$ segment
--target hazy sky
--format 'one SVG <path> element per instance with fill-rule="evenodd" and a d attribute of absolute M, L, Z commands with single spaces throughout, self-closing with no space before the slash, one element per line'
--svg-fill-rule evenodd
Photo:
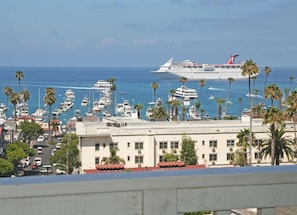
<path fill-rule="evenodd" d="M 1 0 L 0 15 L 0 66 L 142 66 L 158 66 L 168 59 L 174 57 L 176 61 L 189 59 L 203 63 L 225 63 L 231 53 L 240 55 L 239 60 L 253 59 L 259 66 L 290 66 L 297 67 L 297 0 L 121 0 Z"/>

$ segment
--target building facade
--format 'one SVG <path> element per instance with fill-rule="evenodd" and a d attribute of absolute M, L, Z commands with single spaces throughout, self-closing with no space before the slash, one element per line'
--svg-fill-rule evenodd
<path fill-rule="evenodd" d="M 240 131 L 245 128 L 249 129 L 249 120 L 218 120 L 196 121 L 174 122 L 152 122 L 133 119 L 117 118 L 111 118 L 108 120 L 104 120 L 100 122 L 76 122 L 76 133 L 80 140 L 79 145 L 82 172 L 89 169 L 95 169 L 97 165 L 102 164 L 103 157 L 110 157 L 110 148 L 118 148 L 117 154 L 120 158 L 125 159 L 125 168 L 148 167 L 157 166 L 159 162 L 164 161 L 164 153 L 173 153 L 179 155 L 182 147 L 182 136 L 190 137 L 195 143 L 195 148 L 198 159 L 198 164 L 202 164 L 209 167 L 216 166 L 232 166 L 232 158 L 233 154 L 238 148 L 236 144 L 238 141 L 237 136 Z M 259 149 L 258 144 L 262 141 L 269 138 L 269 125 L 262 125 L 262 120 L 253 120 L 253 132 L 256 139 L 256 146 L 252 148 L 252 165 L 270 165 L 270 157 L 261 160 L 259 156 Z M 293 140 L 294 137 L 294 131 L 292 123 L 286 123 L 286 135 Z M 284 164 L 293 163 L 296 161 L 290 161 L 285 157 L 281 159 Z"/>

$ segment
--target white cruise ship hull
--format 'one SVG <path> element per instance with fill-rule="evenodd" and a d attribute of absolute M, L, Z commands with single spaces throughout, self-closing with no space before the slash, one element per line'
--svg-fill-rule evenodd
<path fill-rule="evenodd" d="M 173 62 L 173 58 L 170 59 L 157 70 L 151 72 L 156 75 L 160 78 L 166 80 L 177 80 L 183 77 L 187 78 L 189 80 L 227 80 L 228 78 L 239 79 L 243 79 L 248 78 L 242 75 L 242 63 L 238 63 L 234 64 L 234 59 L 239 55 L 231 55 L 227 63 L 223 64 L 202 64 L 186 60 L 182 62 L 176 63 L 178 62 Z"/>

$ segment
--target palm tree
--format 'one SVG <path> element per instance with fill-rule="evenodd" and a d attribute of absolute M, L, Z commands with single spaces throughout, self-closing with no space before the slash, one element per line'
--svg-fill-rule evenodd
<path fill-rule="evenodd" d="M 271 99 L 271 106 L 275 105 L 274 104 L 274 100 L 277 100 L 279 103 L 279 107 L 281 107 L 281 99 L 283 95 L 282 94 L 281 90 L 277 85 L 273 83 L 274 84 L 271 84 L 264 89 L 264 96 L 266 100 L 267 98 Z"/>
<path fill-rule="evenodd" d="M 177 91 L 175 89 L 171 89 L 170 92 L 170 98 L 168 102 L 167 101 L 168 107 L 168 115 L 169 113 L 171 120 L 173 117 L 173 110 L 174 112 L 172 104 L 174 100 L 174 93 Z M 170 108 L 171 106 L 171 110 L 170 112 Z"/>
<path fill-rule="evenodd" d="M 153 90 L 153 102 L 156 102 L 156 91 L 159 87 L 159 85 L 155 80 L 151 85 L 151 86 Z"/>
<path fill-rule="evenodd" d="M 110 89 L 112 94 L 111 105 L 111 115 L 113 115 L 113 112 L 115 108 L 116 102 L 116 93 L 117 87 L 115 83 L 115 80 L 117 79 L 113 78 L 109 78 L 107 81 L 111 84 L 111 88 Z"/>
<path fill-rule="evenodd" d="M 44 102 L 47 106 L 48 104 L 49 109 L 48 114 L 48 128 L 50 136 L 51 136 L 50 128 L 51 122 L 51 109 L 52 105 L 56 102 L 55 91 L 56 90 L 50 87 L 48 88 L 46 88 L 44 99 Z"/>
<path fill-rule="evenodd" d="M 141 109 L 145 108 L 144 107 L 144 105 L 140 103 L 139 103 L 135 105 L 135 109 L 137 110 L 138 119 L 141 119 Z"/>
<path fill-rule="evenodd" d="M 22 101 L 26 103 L 30 98 L 31 95 L 29 91 L 27 90 L 23 90 L 21 93 L 21 99 L 24 100 Z"/>
<path fill-rule="evenodd" d="M 180 100 L 176 100 L 178 99 L 174 100 L 173 100 L 171 104 L 173 109 L 172 113 L 173 113 L 172 121 L 173 120 L 178 120 L 178 108 L 181 104 Z"/>
<path fill-rule="evenodd" d="M 222 119 L 221 115 L 222 117 L 222 105 L 225 101 L 225 100 L 221 98 L 217 98 L 216 101 L 216 102 L 218 105 L 218 120 L 221 120 Z"/>
<path fill-rule="evenodd" d="M 117 155 L 118 148 L 110 148 L 110 157 L 103 157 L 101 162 L 106 165 L 111 164 L 125 164 L 125 160 L 121 158 Z"/>
<path fill-rule="evenodd" d="M 13 105 L 14 109 L 14 119 L 16 122 L 17 115 L 16 106 L 20 99 L 20 95 L 16 92 L 11 92 L 9 96 L 10 101 Z"/>
<path fill-rule="evenodd" d="M 269 74 L 271 73 L 271 68 L 267 66 L 266 65 L 264 69 L 265 73 L 265 77 L 264 88 L 265 90 L 266 86 Z"/>
<path fill-rule="evenodd" d="M 255 145 L 255 138 L 254 134 L 251 134 L 249 129 L 243 128 L 245 129 L 241 130 L 240 131 L 237 135 L 238 140 L 237 145 L 239 147 L 241 147 L 243 152 L 244 152 L 245 164 L 246 165 L 248 164 L 247 159 L 247 150 L 249 147 L 250 141 L 250 137 L 252 137 L 251 141 L 253 146 Z"/>
<path fill-rule="evenodd" d="M 266 158 L 268 156 L 274 157 L 273 161 L 275 165 L 279 165 L 280 163 L 280 159 L 284 157 L 284 153 L 287 156 L 288 160 L 293 159 L 295 156 L 295 150 L 296 144 L 295 146 L 294 141 L 285 136 L 285 131 L 284 127 L 281 127 L 281 128 L 273 130 L 270 127 L 270 138 L 267 139 L 262 142 L 261 146 L 261 150 L 260 154 L 262 159 L 262 157 Z M 275 144 L 274 144 L 273 144 L 273 140 L 274 138 Z M 271 133 L 272 134 L 274 134 L 274 137 L 272 137 Z M 274 149 L 272 149 L 273 145 L 274 145 Z"/>
<path fill-rule="evenodd" d="M 185 77 L 181 77 L 180 80 L 180 82 L 183 84 L 181 85 L 185 85 L 185 83 L 189 80 Z"/>
<path fill-rule="evenodd" d="M 225 114 L 227 114 L 227 109 L 230 95 L 231 85 L 234 80 L 232 77 L 230 77 L 226 80 L 228 80 L 228 90 L 226 99 Z"/>
<path fill-rule="evenodd" d="M 185 119 L 185 114 L 186 114 L 188 110 L 187 107 L 183 106 L 181 110 L 182 112 L 182 121 L 186 120 Z"/>
<path fill-rule="evenodd" d="M 270 124 L 271 140 L 271 165 L 274 165 L 275 161 L 275 154 L 276 136 L 276 131 L 278 128 L 278 126 L 283 126 L 284 121 L 284 117 L 283 114 L 280 110 L 273 106 L 270 106 L 264 117 L 263 124 Z"/>
<path fill-rule="evenodd" d="M 17 71 L 16 73 L 16 77 L 18 80 L 19 88 L 19 92 L 21 92 L 20 81 L 24 76 L 24 73 L 21 71 Z"/>
<path fill-rule="evenodd" d="M 290 88 L 289 89 L 291 93 L 291 91 L 292 83 L 294 79 L 294 77 L 290 76 L 289 80 L 290 78 Z"/>
<path fill-rule="evenodd" d="M 205 79 L 204 81 L 203 79 L 199 81 L 200 91 L 200 98 L 201 96 L 200 102 L 202 99 L 202 90 L 205 85 Z"/>
<path fill-rule="evenodd" d="M 238 99 L 240 106 L 240 114 L 239 115 L 241 119 L 242 109 L 242 98 L 238 98 Z"/>
<path fill-rule="evenodd" d="M 284 90 L 285 94 L 285 102 L 284 104 L 286 107 L 287 103 L 288 97 L 291 91 L 289 88 L 285 88 Z"/>
<path fill-rule="evenodd" d="M 285 116 L 292 120 L 294 125 L 294 143 L 297 144 L 296 129 L 297 110 L 297 91 L 294 91 L 288 96 L 287 103 L 289 106 L 285 111 Z"/>
<path fill-rule="evenodd" d="M 165 108 L 161 105 L 162 106 L 155 106 L 152 111 L 151 120 L 163 121 L 167 121 L 169 118 L 169 117 L 167 113 Z"/>
<path fill-rule="evenodd" d="M 3 90 L 4 93 L 7 97 L 7 105 L 8 107 L 8 102 L 10 94 L 14 91 L 13 90 L 12 88 L 7 86 L 7 88 L 6 86 Z"/>
<path fill-rule="evenodd" d="M 248 76 L 248 93 L 250 101 L 250 135 L 252 135 L 252 120 L 253 114 L 252 110 L 253 102 L 251 94 L 251 77 L 254 76 L 258 75 L 259 71 L 259 69 L 256 63 L 255 63 L 250 59 L 251 60 L 247 60 L 242 67 L 242 75 L 244 76 Z M 250 137 L 249 152 L 249 163 L 250 167 L 252 163 L 251 157 L 252 159 L 252 137 Z"/>

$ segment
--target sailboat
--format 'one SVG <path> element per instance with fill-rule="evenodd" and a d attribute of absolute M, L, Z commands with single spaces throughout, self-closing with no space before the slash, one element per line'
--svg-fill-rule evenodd
<path fill-rule="evenodd" d="M 40 89 L 39 87 L 38 98 L 38 107 L 34 113 L 33 112 L 32 117 L 34 117 L 36 121 L 43 121 L 44 117 L 46 113 L 46 110 L 42 109 L 40 105 Z"/>

